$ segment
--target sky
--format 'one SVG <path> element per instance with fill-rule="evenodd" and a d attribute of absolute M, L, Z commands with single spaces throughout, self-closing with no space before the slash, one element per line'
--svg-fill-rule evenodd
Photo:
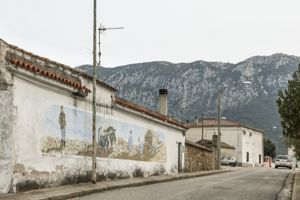
<path fill-rule="evenodd" d="M 152 61 L 191 62 L 198 60 L 228 62 L 236 63 L 252 56 L 259 55 L 270 55 L 276 53 L 283 53 L 300 56 L 300 17 L 299 12 L 300 0 L 166 0 L 98 0 L 98 9 L 97 26 L 115 27 L 122 26 L 124 30 L 109 30 L 101 35 L 102 67 L 112 67 L 135 63 Z M 0 0 L 0 38 L 9 43 L 39 55 L 73 67 L 92 63 L 92 56 L 93 0 Z"/>

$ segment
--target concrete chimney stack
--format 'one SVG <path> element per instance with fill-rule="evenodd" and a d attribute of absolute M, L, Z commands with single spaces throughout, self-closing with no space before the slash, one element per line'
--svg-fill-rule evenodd
<path fill-rule="evenodd" d="M 166 116 L 168 115 L 168 103 L 167 96 L 168 92 L 167 89 L 159 89 L 159 113 Z"/>

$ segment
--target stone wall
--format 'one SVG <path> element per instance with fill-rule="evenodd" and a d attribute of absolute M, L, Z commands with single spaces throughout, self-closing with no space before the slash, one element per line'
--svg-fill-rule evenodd
<path fill-rule="evenodd" d="M 185 150 L 185 171 L 188 172 L 200 171 L 207 170 L 213 170 L 214 168 L 215 163 L 214 159 L 214 155 L 213 151 L 209 149 L 195 143 L 192 143 L 187 141 L 186 143 Z"/>

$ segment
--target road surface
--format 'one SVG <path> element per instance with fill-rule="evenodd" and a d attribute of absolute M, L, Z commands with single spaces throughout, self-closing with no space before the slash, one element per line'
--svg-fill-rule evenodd
<path fill-rule="evenodd" d="M 289 172 L 289 169 L 259 168 L 242 168 L 233 172 L 213 175 L 176 181 L 136 187 L 126 188 L 98 193 L 74 199 L 75 200 L 92 200 L 96 199 L 115 200 L 157 200 L 155 199 L 164 200 L 232 200 L 275 200 L 283 185 L 286 177 Z"/>

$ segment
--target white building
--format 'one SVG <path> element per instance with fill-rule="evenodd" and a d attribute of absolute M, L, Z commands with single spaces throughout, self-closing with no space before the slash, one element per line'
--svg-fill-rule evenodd
<path fill-rule="evenodd" d="M 235 156 L 237 159 L 239 164 L 245 166 L 258 166 L 262 165 L 263 161 L 263 133 L 262 131 L 242 124 L 238 122 L 222 119 L 221 122 L 221 141 L 226 143 L 235 147 Z M 217 118 L 205 118 L 203 121 L 203 137 L 202 134 L 202 120 L 200 123 L 190 124 L 187 125 L 189 129 L 186 133 L 186 138 L 191 141 L 196 142 L 202 139 L 212 140 L 212 136 L 217 133 Z"/>
<path fill-rule="evenodd" d="M 0 194 L 38 188 L 48 187 L 71 183 L 90 181 L 91 174 L 92 136 L 92 78 L 85 73 L 64 65 L 33 54 L 0 40 L 0 181 Z M 186 129 L 184 125 L 167 117 L 167 113 L 159 114 L 115 96 L 116 89 L 101 81 L 97 81 L 97 124 L 96 128 L 97 136 L 97 180 L 121 178 L 136 176 L 147 176 L 155 174 L 175 173 L 184 167 L 184 146 L 185 138 L 184 134 Z M 161 101 L 167 105 L 165 92 Z"/>

